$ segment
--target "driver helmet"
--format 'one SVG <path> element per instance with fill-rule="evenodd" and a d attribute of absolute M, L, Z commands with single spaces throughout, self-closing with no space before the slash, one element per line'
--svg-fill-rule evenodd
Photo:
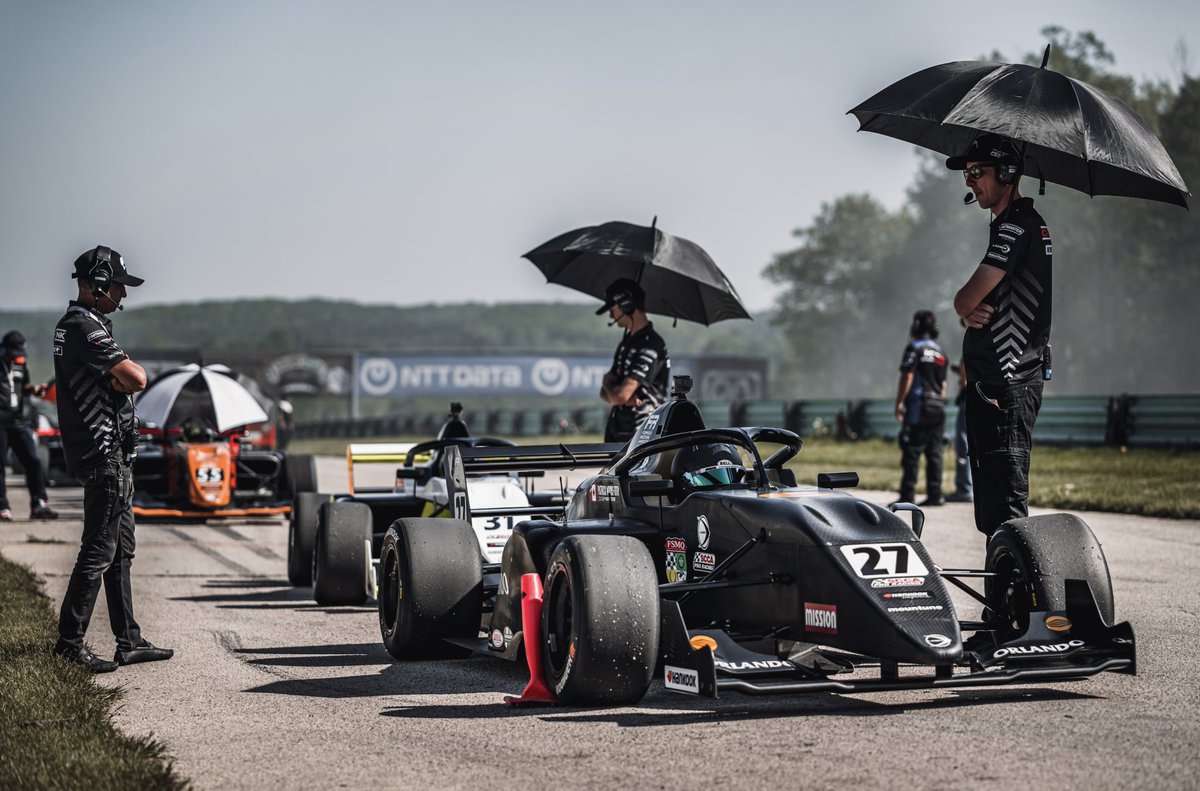
<path fill-rule="evenodd" d="M 752 472 L 743 465 L 742 458 L 736 447 L 727 443 L 707 443 L 680 448 L 672 464 L 672 477 L 678 486 L 688 491 L 743 483 L 753 479 Z"/>

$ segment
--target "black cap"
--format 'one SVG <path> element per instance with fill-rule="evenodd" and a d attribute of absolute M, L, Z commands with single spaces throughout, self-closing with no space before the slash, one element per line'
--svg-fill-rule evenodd
<path fill-rule="evenodd" d="M 18 353 L 24 351 L 26 344 L 26 338 L 19 330 L 11 330 L 3 336 L 2 340 L 0 340 L 0 345 L 11 352 Z"/>
<path fill-rule="evenodd" d="M 612 282 L 605 290 L 605 303 L 595 311 L 595 315 L 601 315 L 607 312 L 615 305 L 626 300 L 631 300 L 636 308 L 644 308 L 645 300 L 645 293 L 638 283 L 629 278 L 621 278 Z"/>
<path fill-rule="evenodd" d="M 968 162 L 975 162 L 983 164 L 1020 164 L 1020 155 L 1013 141 L 995 134 L 983 134 L 973 140 L 964 153 L 947 159 L 945 164 L 949 170 L 964 170 Z"/>
<path fill-rule="evenodd" d="M 103 246 L 99 246 L 81 254 L 74 262 L 75 271 L 71 277 L 83 280 L 95 281 L 98 269 L 102 271 L 105 257 L 111 272 L 110 280 L 133 288 L 144 284 L 144 279 L 129 274 L 122 257 L 116 250 Z"/>

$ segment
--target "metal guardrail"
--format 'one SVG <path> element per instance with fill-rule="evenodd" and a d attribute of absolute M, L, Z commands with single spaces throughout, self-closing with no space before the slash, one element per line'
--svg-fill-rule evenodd
<path fill-rule="evenodd" d="M 1160 447 L 1200 449 L 1200 395 L 1124 395 L 1116 396 L 1046 396 L 1034 430 L 1034 442 L 1046 445 Z M 846 439 L 873 438 L 895 439 L 898 432 L 891 399 L 836 400 L 818 399 L 789 401 L 703 402 L 698 405 L 709 426 L 781 426 L 805 437 L 832 436 Z M 510 409 L 468 413 L 463 416 L 484 435 L 515 437 L 603 433 L 609 408 L 599 405 L 580 409 Z M 363 438 L 400 435 L 434 436 L 445 415 L 437 414 L 311 421 L 297 425 L 296 436 Z M 957 407 L 947 405 L 947 434 L 952 433 Z"/>

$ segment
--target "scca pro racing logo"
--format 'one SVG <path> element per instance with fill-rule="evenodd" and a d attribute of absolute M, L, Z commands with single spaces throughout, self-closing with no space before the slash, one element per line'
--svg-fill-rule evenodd
<path fill-rule="evenodd" d="M 381 396 L 390 394 L 398 381 L 398 372 L 394 363 L 386 358 L 368 358 L 361 363 L 360 374 L 360 385 L 365 392 L 374 396 Z"/>
<path fill-rule="evenodd" d="M 570 383 L 570 369 L 565 361 L 559 358 L 544 358 L 538 360 L 533 366 L 530 374 L 532 385 L 539 394 L 550 396 L 559 395 L 565 391 Z"/>

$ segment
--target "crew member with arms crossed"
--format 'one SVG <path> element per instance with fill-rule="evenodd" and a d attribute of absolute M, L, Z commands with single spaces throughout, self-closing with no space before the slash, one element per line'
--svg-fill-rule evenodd
<path fill-rule="evenodd" d="M 976 269 L 955 297 L 954 307 L 967 329 L 962 346 L 968 384 L 965 402 L 976 526 L 989 537 L 1006 520 L 1028 516 L 1029 472 L 1033 429 L 1042 400 L 1044 382 L 1050 375 L 1049 354 L 1052 290 L 1052 247 L 1049 229 L 1029 198 L 1020 196 L 1021 155 L 1012 141 L 993 135 L 978 136 L 962 155 L 947 159 L 947 168 L 963 171 L 970 193 L 963 199 L 991 212 L 988 247 Z"/>
<path fill-rule="evenodd" d="M 155 647 L 143 638 L 133 612 L 130 574 L 135 550 L 132 465 L 138 435 L 132 395 L 146 388 L 145 369 L 130 359 L 113 338 L 112 323 L 105 315 L 118 310 L 127 288 L 141 285 L 144 280 L 129 274 L 119 253 L 103 245 L 85 252 L 75 261 L 73 277 L 79 280 L 78 294 L 54 330 L 53 348 L 58 395 L 57 402 L 66 467 L 84 487 L 84 520 L 81 546 L 60 610 L 59 637 L 53 652 L 96 673 L 111 672 L 120 665 L 169 659 L 174 651 Z M 111 624 L 117 644 L 114 662 L 99 658 L 83 643 L 102 580 Z"/>
<path fill-rule="evenodd" d="M 664 340 L 654 329 L 645 312 L 645 292 L 635 281 L 623 278 L 615 281 L 606 289 L 604 304 L 595 315 L 610 314 L 612 322 L 624 329 L 624 336 L 614 355 L 612 368 L 603 376 L 600 398 L 611 406 L 605 430 L 605 442 L 624 442 L 632 438 L 641 422 L 665 400 L 670 376 L 670 360 Z"/>

